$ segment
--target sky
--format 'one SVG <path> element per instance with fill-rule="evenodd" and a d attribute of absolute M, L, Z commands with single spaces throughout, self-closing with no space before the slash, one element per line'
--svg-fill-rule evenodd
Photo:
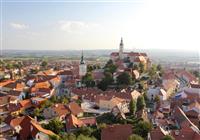
<path fill-rule="evenodd" d="M 125 49 L 161 49 L 196 50 L 200 49 L 200 0 L 117 0 L 82 0 L 78 1 L 60 0 L 1 0 L 1 49 L 26 50 L 79 50 L 102 49 L 118 49 L 121 37 L 123 37 Z"/>

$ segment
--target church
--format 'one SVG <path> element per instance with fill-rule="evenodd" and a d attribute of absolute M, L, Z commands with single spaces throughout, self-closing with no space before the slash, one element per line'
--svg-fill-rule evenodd
<path fill-rule="evenodd" d="M 136 65 L 134 64 L 139 65 L 139 63 L 143 63 L 146 67 L 147 68 L 150 64 L 150 60 L 147 55 L 146 53 L 132 52 L 124 52 L 124 43 L 122 37 L 119 45 L 119 51 L 117 52 L 113 52 L 110 54 L 110 58 L 113 62 L 118 64 L 119 62 L 124 63 L 134 63 L 132 64 Z"/>
<path fill-rule="evenodd" d="M 79 76 L 81 77 L 86 75 L 87 71 L 87 66 L 85 61 L 84 60 L 83 51 L 82 54 L 79 66 Z"/>

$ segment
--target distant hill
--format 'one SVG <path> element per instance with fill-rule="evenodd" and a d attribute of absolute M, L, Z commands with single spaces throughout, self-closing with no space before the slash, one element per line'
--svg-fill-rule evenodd
<path fill-rule="evenodd" d="M 167 61 L 168 62 L 192 62 L 199 63 L 200 61 L 200 55 L 199 51 L 188 51 L 176 50 L 172 50 L 152 49 L 146 49 L 144 50 L 138 49 L 134 50 L 124 50 L 127 51 L 146 52 L 151 59 L 152 61 L 157 62 Z M 3 50 L 3 56 L 4 58 L 23 57 L 32 57 L 30 58 L 37 57 L 62 57 L 60 58 L 80 57 L 81 53 L 81 50 Z M 115 51 L 119 51 L 117 50 L 84 50 L 83 52 L 85 57 L 88 58 L 93 58 L 104 57 L 108 58 L 111 52 Z"/>

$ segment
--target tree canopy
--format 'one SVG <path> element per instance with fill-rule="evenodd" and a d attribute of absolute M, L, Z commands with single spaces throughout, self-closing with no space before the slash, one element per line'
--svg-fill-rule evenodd
<path fill-rule="evenodd" d="M 129 136 L 128 140 L 144 140 L 142 137 L 136 134 L 133 134 Z"/>
<path fill-rule="evenodd" d="M 100 82 L 97 86 L 98 88 L 104 91 L 107 89 L 108 85 L 112 84 L 113 82 L 113 78 L 111 73 L 109 72 L 105 72 L 104 74 L 105 76 Z"/>
<path fill-rule="evenodd" d="M 52 131 L 57 134 L 62 131 L 62 130 L 64 126 L 61 121 L 57 118 L 50 120 L 48 124 L 45 124 L 43 125 L 45 129 L 48 129 Z"/>
<path fill-rule="evenodd" d="M 117 78 L 117 83 L 120 85 L 130 85 L 132 81 L 131 77 L 130 76 L 127 72 L 124 72 L 120 74 Z"/>
<path fill-rule="evenodd" d="M 145 138 L 147 137 L 148 133 L 148 131 L 149 133 L 152 127 L 150 123 L 146 121 L 140 121 L 137 126 L 136 126 L 134 130 L 135 134 L 139 135 Z"/>
<path fill-rule="evenodd" d="M 87 73 L 86 74 L 86 75 L 82 77 L 82 84 L 83 82 L 86 86 L 87 87 L 94 87 L 95 85 L 95 83 L 91 73 L 89 72 Z"/>
<path fill-rule="evenodd" d="M 132 99 L 131 100 L 129 105 L 130 111 L 131 114 L 135 114 L 136 110 L 136 101 Z"/>
<path fill-rule="evenodd" d="M 163 140 L 175 140 L 175 138 L 169 135 L 165 135 L 162 139 Z"/>
<path fill-rule="evenodd" d="M 141 110 L 142 109 L 146 106 L 145 101 L 143 96 L 139 96 L 137 99 L 137 110 Z"/>
<path fill-rule="evenodd" d="M 105 66 L 105 68 L 104 66 L 105 72 L 109 72 L 113 74 L 116 70 L 117 68 L 117 67 L 113 62 L 112 60 L 109 60 Z"/>

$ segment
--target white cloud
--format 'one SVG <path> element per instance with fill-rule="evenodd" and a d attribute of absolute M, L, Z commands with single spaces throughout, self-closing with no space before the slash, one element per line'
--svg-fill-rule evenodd
<path fill-rule="evenodd" d="M 83 33 L 85 31 L 91 30 L 99 27 L 101 25 L 94 23 L 90 23 L 79 21 L 59 21 L 58 24 L 59 22 L 59 26 L 60 30 L 72 33 Z"/>
<path fill-rule="evenodd" d="M 19 30 L 23 30 L 29 28 L 29 26 L 24 24 L 18 23 L 12 23 L 14 22 L 10 23 L 10 26 L 15 29 Z"/>

